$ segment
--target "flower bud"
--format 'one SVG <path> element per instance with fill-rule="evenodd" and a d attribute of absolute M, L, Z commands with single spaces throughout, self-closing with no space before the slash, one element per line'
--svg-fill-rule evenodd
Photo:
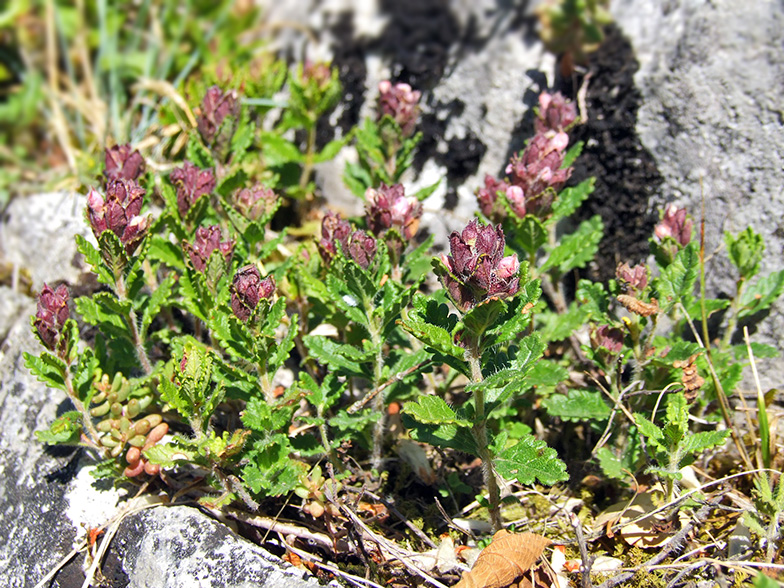
<path fill-rule="evenodd" d="M 524 194 L 525 202 L 524 210 L 526 214 L 533 214 L 542 218 L 550 214 L 552 204 L 555 198 L 555 193 L 560 190 L 571 175 L 572 168 L 561 169 L 564 157 L 562 150 L 565 145 L 558 134 L 552 137 L 537 133 L 523 152 L 513 157 L 506 169 L 506 173 L 510 175 L 510 183 L 520 188 Z"/>
<path fill-rule="evenodd" d="M 259 271 L 254 265 L 246 265 L 238 270 L 234 277 L 231 289 L 231 306 L 235 316 L 243 322 L 247 322 L 258 305 L 261 299 L 271 299 L 275 291 L 275 282 L 272 276 L 261 279 Z"/>
<path fill-rule="evenodd" d="M 191 163 L 186 161 L 183 167 L 174 169 L 170 175 L 170 179 L 176 188 L 178 209 L 181 216 L 184 217 L 188 211 L 198 198 L 204 195 L 209 194 L 213 191 L 216 185 L 216 179 L 211 169 L 201 169 Z"/>
<path fill-rule="evenodd" d="M 564 96 L 559 92 L 552 94 L 544 92 L 539 97 L 539 108 L 535 122 L 535 127 L 536 133 L 545 134 L 549 132 L 566 135 L 566 144 L 568 144 L 568 137 L 564 131 L 573 125 L 577 117 L 577 110 L 576 106 L 573 102 L 566 100 Z M 566 147 L 564 144 L 562 149 Z"/>
<path fill-rule="evenodd" d="M 127 253 L 131 255 L 145 235 L 151 222 L 149 218 L 140 216 L 145 190 L 133 180 L 110 180 L 107 184 L 105 200 L 96 190 L 91 189 L 87 197 L 88 205 L 87 216 L 93 232 L 98 239 L 103 232 L 108 230 L 118 236 Z"/>
<path fill-rule="evenodd" d="M 347 250 L 343 252 L 364 269 L 368 268 L 375 257 L 377 249 L 376 239 L 362 230 L 355 230 L 349 238 Z"/>
<path fill-rule="evenodd" d="M 329 263 L 336 253 L 339 242 L 342 246 L 342 250 L 347 252 L 347 246 L 348 238 L 351 233 L 351 227 L 349 223 L 341 218 L 339 214 L 330 211 L 322 218 L 321 237 L 319 244 L 319 251 L 325 263 Z"/>
<path fill-rule="evenodd" d="M 509 187 L 507 183 L 502 180 L 498 180 L 486 173 L 484 180 L 485 187 L 477 190 L 476 195 L 479 207 L 483 215 L 495 222 L 499 222 L 507 216 L 507 211 L 497 196 L 499 192 L 506 192 Z"/>
<path fill-rule="evenodd" d="M 63 284 L 59 285 L 55 291 L 45 283 L 37 300 L 37 311 L 33 322 L 43 344 L 50 350 L 54 351 L 65 323 L 69 317 L 69 309 L 67 305 L 69 295 L 67 287 Z"/>
<path fill-rule="evenodd" d="M 221 242 L 222 233 L 219 227 L 215 225 L 205 227 L 200 227 L 197 229 L 193 245 L 185 242 L 184 246 L 189 256 L 194 268 L 198 271 L 204 271 L 213 251 L 217 250 L 221 253 L 228 264 L 233 253 L 234 241 L 232 240 Z"/>
<path fill-rule="evenodd" d="M 501 226 L 480 225 L 477 220 L 472 220 L 462 232 L 453 232 L 450 237 L 450 256 L 442 255 L 442 261 L 447 270 L 441 277 L 444 285 L 458 308 L 464 312 L 489 297 L 495 296 L 503 298 L 515 295 L 519 289 L 519 263 L 516 254 L 504 257 L 505 238 Z"/>
<path fill-rule="evenodd" d="M 329 64 L 321 62 L 315 63 L 309 60 L 306 60 L 303 66 L 302 73 L 302 79 L 305 84 L 314 82 L 320 90 L 324 90 L 330 83 L 332 74 Z"/>
<path fill-rule="evenodd" d="M 268 213 L 273 210 L 278 200 L 277 194 L 271 189 L 260 185 L 257 185 L 252 188 L 245 188 L 236 192 L 234 198 L 235 207 L 242 213 L 245 218 L 254 221 L 258 220 Z"/>
<path fill-rule="evenodd" d="M 687 219 L 687 212 L 684 208 L 679 209 L 676 205 L 671 203 L 667 207 L 661 221 L 655 228 L 654 233 L 657 238 L 662 241 L 666 238 L 671 238 L 684 248 L 691 241 L 692 225 L 691 219 Z"/>
<path fill-rule="evenodd" d="M 368 188 L 365 195 L 366 203 L 366 216 L 368 228 L 377 236 L 391 227 L 396 227 L 405 239 L 411 239 L 416 233 L 422 213 L 422 204 L 414 197 L 406 197 L 403 186 L 399 184 L 388 186 L 382 184 L 378 190 Z"/>
<path fill-rule="evenodd" d="M 116 145 L 105 150 L 105 162 L 104 175 L 107 181 L 122 179 L 127 180 L 137 180 L 140 175 L 144 172 L 145 163 L 144 159 L 138 150 L 132 150 L 131 145 L 126 144 L 122 145 Z"/>
<path fill-rule="evenodd" d="M 601 348 L 609 352 L 615 356 L 622 350 L 624 338 L 623 332 L 620 329 L 611 327 L 607 325 L 601 325 L 591 333 L 591 343 L 595 349 Z"/>
<path fill-rule="evenodd" d="M 616 277 L 621 284 L 626 289 L 630 288 L 638 292 L 642 292 L 646 287 L 648 283 L 648 274 L 647 267 L 643 264 L 639 264 L 631 268 L 626 262 L 617 266 L 616 273 Z"/>
<path fill-rule="evenodd" d="M 236 90 L 231 90 L 224 93 L 218 86 L 212 86 L 207 90 L 201 106 L 201 114 L 197 120 L 197 125 L 199 132 L 207 145 L 211 144 L 214 140 L 220 128 L 226 117 L 231 116 L 236 117 L 240 111 L 240 104 Z"/>
<path fill-rule="evenodd" d="M 400 127 L 404 138 L 413 135 L 419 112 L 418 103 L 422 92 L 412 90 L 411 86 L 405 83 L 398 83 L 394 85 L 389 81 L 383 81 L 379 83 L 378 116 L 379 121 L 383 116 L 388 115 L 394 119 Z"/>

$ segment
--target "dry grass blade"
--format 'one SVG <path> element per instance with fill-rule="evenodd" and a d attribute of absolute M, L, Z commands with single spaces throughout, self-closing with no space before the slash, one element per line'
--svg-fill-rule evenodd
<path fill-rule="evenodd" d="M 491 544 L 483 550 L 470 572 L 466 572 L 455 588 L 504 588 L 516 582 L 531 568 L 541 555 L 544 548 L 552 542 L 545 537 L 533 533 L 511 534 L 503 530 L 496 533 Z"/>

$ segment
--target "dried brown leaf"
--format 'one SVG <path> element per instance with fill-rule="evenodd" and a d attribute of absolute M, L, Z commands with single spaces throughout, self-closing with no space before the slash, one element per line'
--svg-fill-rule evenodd
<path fill-rule="evenodd" d="M 550 539 L 534 533 L 512 534 L 502 530 L 496 533 L 490 545 L 482 551 L 471 571 L 465 573 L 455 588 L 506 588 L 519 581 L 526 572 L 531 568 L 541 555 L 545 547 L 551 543 Z"/>

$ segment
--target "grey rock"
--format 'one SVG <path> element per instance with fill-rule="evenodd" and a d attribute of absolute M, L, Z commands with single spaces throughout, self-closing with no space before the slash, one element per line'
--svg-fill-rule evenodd
<path fill-rule="evenodd" d="M 121 561 L 121 566 L 103 570 L 105 575 L 113 573 L 115 581 L 125 575 L 128 588 L 189 588 L 193 586 L 221 588 L 249 588 L 253 587 L 284 588 L 304 588 L 320 585 L 304 571 L 289 565 L 257 546 L 239 537 L 226 526 L 189 507 L 160 507 L 143 511 L 124 519 L 113 542 L 112 551 L 106 561 Z"/>
<path fill-rule="evenodd" d="M 92 234 L 85 221 L 86 196 L 71 192 L 55 192 L 14 198 L 3 213 L 0 235 L 0 251 L 6 260 L 28 270 L 33 281 L 33 290 L 39 291 L 44 282 L 53 283 L 62 281 L 72 284 L 78 283 L 84 270 L 84 266 L 74 241 L 74 235 L 79 234 L 92 239 Z"/>
<path fill-rule="evenodd" d="M 720 246 L 725 230 L 735 233 L 749 226 L 764 236 L 768 250 L 762 264 L 761 276 L 784 268 L 784 141 L 784 98 L 781 91 L 784 74 L 784 4 L 779 0 L 761 0 L 754 2 L 686 0 L 615 0 L 610 7 L 615 18 L 632 42 L 641 66 L 634 79 L 643 96 L 636 129 L 645 147 L 653 154 L 664 180 L 657 204 L 673 201 L 688 208 L 697 219 L 701 210 L 701 181 L 706 201 L 706 245 L 708 253 Z M 722 251 L 710 263 L 707 283 L 713 294 L 734 294 L 735 273 Z M 778 302 L 753 339 L 784 348 L 780 334 L 784 328 L 784 303 Z M 763 388 L 780 385 L 784 377 L 784 362 L 766 361 L 761 374 Z"/>

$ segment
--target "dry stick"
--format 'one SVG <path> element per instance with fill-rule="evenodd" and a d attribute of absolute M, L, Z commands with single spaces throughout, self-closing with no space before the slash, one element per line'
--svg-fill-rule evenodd
<path fill-rule="evenodd" d="M 592 583 L 590 577 L 591 569 L 594 559 L 588 552 L 582 529 L 582 523 L 578 517 L 573 513 L 569 513 L 570 522 L 574 529 L 577 537 L 580 554 L 583 565 L 581 572 L 581 584 L 582 588 L 592 588 Z"/>
<path fill-rule="evenodd" d="M 694 526 L 694 521 L 689 521 L 679 532 L 675 534 L 663 549 L 657 554 L 644 563 L 639 566 L 637 571 L 622 573 L 602 583 L 598 588 L 611 588 L 629 580 L 635 576 L 638 571 L 652 565 L 658 564 L 665 559 L 674 551 L 681 548 L 684 540 L 691 531 Z M 695 514 L 695 518 L 699 523 L 708 516 L 715 506 L 714 500 L 717 504 L 720 497 L 717 499 L 709 500 L 707 504 L 698 510 Z"/>
<path fill-rule="evenodd" d="M 342 553 L 351 548 L 347 543 L 340 543 L 336 546 L 332 539 L 327 534 L 314 532 L 302 527 L 293 524 L 280 522 L 274 518 L 257 515 L 252 515 L 238 509 L 230 508 L 224 508 L 224 512 L 237 520 L 268 531 L 277 532 L 286 535 L 293 535 L 301 539 L 311 541 L 328 550 L 334 554 Z"/>
<path fill-rule="evenodd" d="M 404 371 L 398 373 L 372 390 L 362 398 L 351 405 L 347 410 L 347 414 L 353 414 L 357 412 L 365 406 L 370 401 L 392 384 L 402 380 L 409 375 L 422 367 L 429 361 L 423 363 L 419 363 Z"/>
<path fill-rule="evenodd" d="M 383 504 L 385 508 L 402 522 L 416 535 L 431 548 L 437 548 L 437 546 L 426 534 L 407 519 L 403 514 L 399 512 L 393 504 L 381 497 L 376 495 L 369 491 L 363 488 L 362 493 L 374 500 Z"/>
<path fill-rule="evenodd" d="M 347 573 L 334 566 L 324 563 L 322 559 L 308 552 L 295 547 L 284 541 L 287 549 L 299 556 L 307 560 L 316 566 L 344 579 L 350 583 L 359 586 L 369 586 L 372 588 L 383 588 L 382 586 L 370 580 Z"/>
<path fill-rule="evenodd" d="M 337 502 L 331 492 L 325 488 L 325 496 L 331 503 L 337 507 L 357 526 L 361 529 L 366 536 L 376 544 L 385 556 L 399 561 L 412 573 L 420 577 L 437 588 L 447 588 L 446 586 L 426 573 L 408 560 L 411 556 L 411 552 L 406 552 L 391 541 L 375 533 L 350 509 L 343 504 Z"/>
<path fill-rule="evenodd" d="M 745 465 L 749 468 L 754 468 L 752 464 L 740 437 L 735 428 L 729 415 L 729 406 L 727 397 L 714 368 L 713 363 L 709 349 L 698 333 L 690 317 L 683 304 L 679 301 L 678 306 L 685 317 L 699 346 L 706 350 L 706 359 L 716 391 L 723 417 L 726 425 L 730 432 L 736 447 Z"/>

